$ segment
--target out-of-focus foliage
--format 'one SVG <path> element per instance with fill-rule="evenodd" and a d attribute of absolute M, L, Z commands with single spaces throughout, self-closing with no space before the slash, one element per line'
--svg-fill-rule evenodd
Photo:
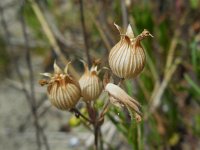
<path fill-rule="evenodd" d="M 134 0 L 124 0 L 126 8 L 127 15 L 123 16 L 122 3 L 124 2 L 118 1 L 105 0 L 99 1 L 90 0 L 84 2 L 84 6 L 86 22 L 87 36 L 90 45 L 89 49 L 92 57 L 98 58 L 102 58 L 102 66 L 108 66 L 107 61 L 108 52 L 110 51 L 109 46 L 112 47 L 120 38 L 114 27 L 113 23 L 124 25 L 131 24 L 136 35 L 147 28 L 154 36 L 154 38 L 143 41 L 143 45 L 146 51 L 147 57 L 147 63 L 144 70 L 139 77 L 133 80 L 127 80 L 123 85 L 129 95 L 135 97 L 143 104 L 144 119 L 141 123 L 137 124 L 135 120 L 130 120 L 129 112 L 120 112 L 116 107 L 110 107 L 107 117 L 116 127 L 118 132 L 122 134 L 131 148 L 135 150 L 150 149 L 186 149 L 187 146 L 190 149 L 198 149 L 200 145 L 199 141 L 200 137 L 200 41 L 200 0 L 194 0 L 187 1 L 181 0 L 160 0 L 156 1 Z M 79 5 L 78 1 L 47 0 L 39 3 L 51 28 L 60 47 L 64 55 L 73 62 L 74 67 L 81 73 L 81 65 L 78 61 L 82 56 L 85 60 L 84 48 L 85 50 L 83 39 L 79 11 Z M 44 63 L 43 67 L 46 71 L 56 56 L 50 44 L 46 35 L 31 7 L 31 3 L 25 3 L 24 8 L 25 19 L 29 30 L 29 35 L 34 43 L 32 47 L 32 53 L 36 55 L 39 54 L 44 57 Z M 9 59 L 4 41 L 0 39 L 0 72 L 4 71 L 4 66 L 9 63 Z M 175 64 L 176 68 L 166 86 L 163 90 L 157 106 L 151 110 L 155 100 L 163 82 L 164 82 L 169 71 Z M 70 126 L 76 126 L 80 124 L 80 120 L 72 117 L 69 121 Z M 103 108 L 102 99 L 97 100 L 96 107 Z M 171 58 L 171 66 L 166 67 Z M 24 47 L 22 43 L 15 48 Z M 123 22 L 125 17 L 129 22 Z M 176 60 L 180 61 L 176 67 Z"/>

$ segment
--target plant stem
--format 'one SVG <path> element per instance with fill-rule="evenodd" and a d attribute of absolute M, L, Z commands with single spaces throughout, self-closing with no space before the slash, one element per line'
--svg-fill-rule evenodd
<path fill-rule="evenodd" d="M 128 25 L 128 17 L 126 5 L 124 0 L 120 0 L 121 4 L 121 10 L 122 14 L 123 26 L 125 29 Z"/>
<path fill-rule="evenodd" d="M 35 0 L 29 0 L 31 4 L 31 6 L 38 20 L 39 21 L 46 36 L 49 41 L 49 42 L 56 54 L 60 59 L 63 63 L 68 64 L 69 62 L 64 56 L 59 46 L 53 33 L 44 16 L 40 8 Z M 79 77 L 79 75 L 75 69 L 70 65 L 69 67 L 69 71 L 74 77 L 78 79 Z"/>
<path fill-rule="evenodd" d="M 108 110 L 108 107 L 110 103 L 110 100 L 108 100 L 104 105 L 102 110 L 99 116 L 98 121 L 98 122 L 102 122 L 105 115 Z"/>
<path fill-rule="evenodd" d="M 99 129 L 100 128 L 99 124 L 100 126 L 99 121 L 97 115 L 97 111 L 95 109 L 91 104 L 91 102 L 86 102 L 86 104 L 89 116 L 90 116 L 90 119 L 94 129 L 93 133 L 94 135 L 94 149 L 97 150 L 98 150 L 98 143 Z"/>
<path fill-rule="evenodd" d="M 75 116 L 79 117 L 80 116 L 87 121 L 87 122 L 92 123 L 92 121 L 81 113 L 78 109 L 74 108 L 70 109 L 70 111 L 75 113 Z"/>
<path fill-rule="evenodd" d="M 91 58 L 89 52 L 89 42 L 88 41 L 86 28 L 85 23 L 84 12 L 83 1 L 81 0 L 79 0 L 80 7 L 80 11 L 81 23 L 83 32 L 83 36 L 85 45 L 85 52 L 87 59 L 88 65 L 91 66 L 92 64 Z"/>
<path fill-rule="evenodd" d="M 90 11 L 89 13 L 90 17 L 92 22 L 93 22 L 97 29 L 104 44 L 104 46 L 105 44 L 107 55 L 112 47 L 107 37 L 106 36 L 101 24 L 100 23 L 94 16 L 94 13 L 93 15 Z"/>
<path fill-rule="evenodd" d="M 95 138 L 94 142 L 95 150 L 98 150 L 98 143 L 99 131 L 99 127 L 97 121 L 94 125 L 94 134 Z"/>
<path fill-rule="evenodd" d="M 176 70 L 178 65 L 180 64 L 181 60 L 180 58 L 176 58 L 173 64 L 174 65 L 171 65 L 169 69 L 166 73 L 162 82 L 160 85 L 159 89 L 157 90 L 156 95 L 153 95 L 155 96 L 150 99 L 152 99 L 152 103 L 150 108 L 150 112 L 149 114 L 155 111 L 155 109 L 159 106 L 161 102 L 161 98 L 166 88 L 172 77 L 172 76 Z"/>
<path fill-rule="evenodd" d="M 30 54 L 29 43 L 27 32 L 25 24 L 25 21 L 22 13 L 20 16 L 21 25 L 22 27 L 25 44 L 25 51 L 27 66 L 29 70 L 30 89 L 31 107 L 33 108 L 31 108 L 34 118 L 34 124 L 36 128 L 36 137 L 39 149 L 41 149 L 41 144 L 39 130 L 38 116 L 36 106 L 35 90 L 34 85 L 34 78 L 33 74 L 32 63 Z"/>
<path fill-rule="evenodd" d="M 120 78 L 120 82 L 119 80 L 118 85 L 120 87 L 125 79 L 124 78 Z"/>

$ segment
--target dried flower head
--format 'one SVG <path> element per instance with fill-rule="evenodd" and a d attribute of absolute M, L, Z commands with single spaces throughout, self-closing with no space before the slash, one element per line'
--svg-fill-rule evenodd
<path fill-rule="evenodd" d="M 52 104 L 53 105 L 59 109 L 63 110 L 67 110 L 74 107 L 78 101 L 81 95 L 80 87 L 78 83 L 68 74 L 68 68 L 69 62 L 66 66 L 63 73 L 63 71 L 60 68 L 55 61 L 54 66 L 54 74 L 48 73 L 42 73 L 42 75 L 47 77 L 50 79 L 48 80 L 40 80 L 40 83 L 43 87 L 43 85 L 47 85 L 47 91 L 50 101 Z"/>
<path fill-rule="evenodd" d="M 112 83 L 108 83 L 105 88 L 105 92 L 106 90 L 109 94 L 110 100 L 110 102 L 113 104 L 118 107 L 120 107 L 120 108 L 125 106 L 129 111 L 130 113 L 131 111 L 131 116 L 133 113 L 136 119 L 138 123 L 139 122 L 140 122 L 142 118 L 142 114 L 140 110 L 141 108 L 141 106 L 138 101 L 137 101 L 131 97 L 122 89 L 118 86 Z"/>
<path fill-rule="evenodd" d="M 134 37 L 133 31 L 129 23 L 128 27 L 125 34 L 120 27 L 118 25 L 114 24 L 119 31 L 121 36 L 121 38 L 119 42 L 111 49 L 109 56 L 109 63 L 110 67 L 114 74 L 121 78 L 133 78 L 137 76 L 143 69 L 145 64 L 145 54 L 143 49 L 140 43 L 144 38 L 149 36 L 153 37 L 145 28 L 144 30 L 141 34 L 136 37 Z"/>
<path fill-rule="evenodd" d="M 80 77 L 79 83 L 81 88 L 81 92 L 82 96 L 85 101 L 90 101 L 94 100 L 101 94 L 102 90 L 103 87 L 102 82 L 98 76 L 97 66 L 100 62 L 100 60 L 95 60 L 93 63 L 93 64 L 90 70 L 89 69 L 87 64 L 83 61 L 81 62 L 83 62 L 85 71 L 81 78 Z"/>

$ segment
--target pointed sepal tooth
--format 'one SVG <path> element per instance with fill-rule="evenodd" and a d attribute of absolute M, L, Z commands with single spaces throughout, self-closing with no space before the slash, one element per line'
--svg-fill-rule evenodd
<path fill-rule="evenodd" d="M 57 64 L 55 60 L 54 63 L 54 73 L 55 73 L 57 74 L 62 73 L 62 71 L 58 65 Z"/>
<path fill-rule="evenodd" d="M 69 61 L 66 65 L 64 69 L 64 73 L 68 74 L 68 70 L 69 66 L 71 63 L 71 61 Z"/>
<path fill-rule="evenodd" d="M 134 38 L 134 34 L 131 26 L 130 23 L 127 28 L 126 34 L 129 38 L 133 39 Z"/>

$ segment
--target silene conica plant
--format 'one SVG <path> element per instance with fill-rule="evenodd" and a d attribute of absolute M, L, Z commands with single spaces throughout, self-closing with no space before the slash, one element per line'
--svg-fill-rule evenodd
<path fill-rule="evenodd" d="M 109 106 L 111 104 L 120 108 L 127 108 L 131 115 L 131 118 L 136 120 L 136 122 L 140 122 L 142 119 L 141 104 L 136 100 L 127 94 L 120 86 L 120 84 L 123 80 L 137 77 L 142 71 L 145 65 L 145 53 L 143 48 L 140 43 L 144 38 L 149 37 L 153 37 L 145 28 L 142 33 L 135 37 L 132 29 L 129 23 L 126 31 L 119 27 L 118 25 L 114 24 L 118 30 L 120 34 L 120 40 L 111 50 L 109 54 L 108 60 L 110 68 L 104 75 L 103 82 L 99 75 L 101 69 L 97 69 L 100 63 L 100 59 L 93 61 L 92 67 L 90 69 L 85 61 L 81 60 L 84 66 L 85 71 L 81 77 L 78 81 L 74 78 L 68 73 L 69 62 L 66 66 L 63 71 L 54 61 L 54 73 L 42 73 L 43 76 L 48 77 L 39 81 L 41 85 L 47 85 L 47 93 L 50 101 L 52 105 L 61 110 L 66 110 L 75 113 L 77 117 L 82 117 L 89 125 L 93 125 L 94 129 L 95 143 L 95 149 L 98 149 L 98 139 L 100 128 L 103 123 L 106 112 L 109 111 Z M 107 92 L 108 97 L 108 101 L 104 102 L 104 105 L 101 111 L 94 107 L 96 100 L 103 92 Z M 81 97 L 85 105 L 89 118 L 80 112 L 78 108 L 76 108 L 76 104 L 80 101 Z M 119 84 L 115 84 L 110 82 L 110 74 L 114 73 L 120 80 Z"/>

